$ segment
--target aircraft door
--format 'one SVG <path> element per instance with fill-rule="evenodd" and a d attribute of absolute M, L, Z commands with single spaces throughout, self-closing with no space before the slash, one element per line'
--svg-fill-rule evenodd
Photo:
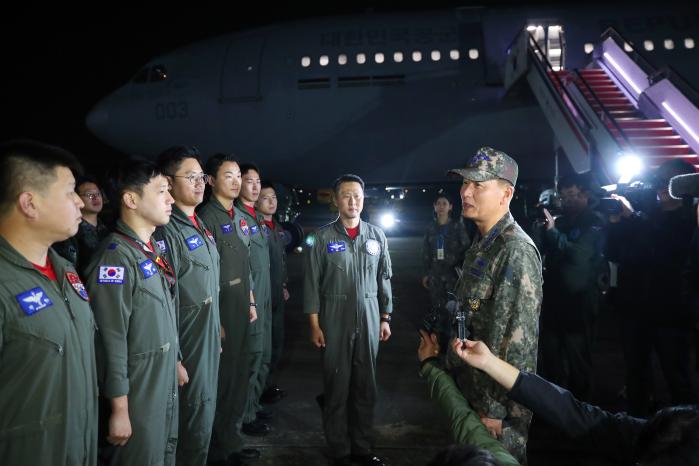
<path fill-rule="evenodd" d="M 551 63 L 553 70 L 557 71 L 565 68 L 565 37 L 563 27 L 558 24 L 548 24 L 531 25 L 526 28 L 531 33 L 539 48 L 546 56 L 547 60 Z"/>
<path fill-rule="evenodd" d="M 246 102 L 260 100 L 261 96 L 259 83 L 261 70 L 260 66 L 266 38 L 259 35 L 249 35 L 251 36 L 236 37 L 228 44 L 221 76 L 221 100 L 229 102 Z"/>

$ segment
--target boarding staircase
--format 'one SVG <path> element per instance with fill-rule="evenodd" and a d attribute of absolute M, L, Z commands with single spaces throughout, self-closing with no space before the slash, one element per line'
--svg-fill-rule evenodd
<path fill-rule="evenodd" d="M 522 31 L 510 47 L 506 66 L 505 83 L 508 91 L 526 80 L 542 108 L 560 146 L 577 172 L 593 171 L 604 180 L 615 184 L 619 176 L 615 166 L 622 156 L 634 154 L 647 170 L 652 169 L 669 160 L 682 159 L 699 168 L 699 108 L 697 104 L 699 100 L 692 89 L 670 70 L 657 70 L 632 49 L 631 45 L 612 28 L 602 35 L 591 56 L 590 62 L 584 69 L 568 70 L 551 64 L 546 52 L 529 31 Z"/>

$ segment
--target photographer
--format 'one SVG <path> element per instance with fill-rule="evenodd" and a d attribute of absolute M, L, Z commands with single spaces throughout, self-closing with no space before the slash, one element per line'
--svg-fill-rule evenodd
<path fill-rule="evenodd" d="M 591 349 L 597 312 L 599 307 L 600 293 L 598 283 L 603 264 L 604 220 L 590 208 L 591 190 L 591 181 L 587 175 L 574 174 L 562 179 L 559 184 L 562 213 L 555 220 L 547 208 L 542 209 L 545 216 L 542 238 L 542 254 L 544 258 L 544 279 L 543 292 L 544 296 L 540 321 L 540 372 L 555 383 L 571 390 L 578 398 L 587 399 L 591 391 L 592 370 Z"/>
<path fill-rule="evenodd" d="M 692 388 L 687 355 L 690 347 L 690 314 L 682 290 L 682 271 L 690 251 L 690 241 L 697 224 L 696 216 L 690 202 L 672 198 L 668 191 L 668 181 L 672 176 L 694 172 L 694 166 L 679 160 L 673 160 L 661 165 L 655 173 L 655 185 L 657 189 L 657 203 L 641 212 L 625 197 L 618 195 L 612 196 L 622 203 L 621 214 L 610 216 L 608 243 L 608 257 L 618 264 L 618 287 L 617 306 L 623 318 L 622 339 L 626 368 L 626 382 L 629 413 L 638 416 L 647 416 L 649 412 L 649 390 L 652 386 L 651 369 L 651 356 L 654 348 L 670 390 L 672 404 L 693 403 L 697 400 Z"/>

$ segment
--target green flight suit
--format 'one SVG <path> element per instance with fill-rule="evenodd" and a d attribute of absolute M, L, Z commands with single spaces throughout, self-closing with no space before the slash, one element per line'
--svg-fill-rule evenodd
<path fill-rule="evenodd" d="M 110 399 L 127 395 L 132 435 L 124 447 L 114 447 L 114 453 L 109 463 L 113 465 L 174 465 L 177 442 L 177 377 L 176 368 L 178 349 L 178 337 L 174 296 L 164 272 L 154 260 L 161 254 L 153 240 L 154 253 L 146 252 L 143 244 L 127 225 L 118 220 L 116 232 L 111 234 L 100 246 L 86 269 L 87 284 L 98 329 L 97 349 L 101 396 Z"/>
<path fill-rule="evenodd" d="M 368 454 L 371 449 L 374 407 L 376 399 L 376 363 L 380 334 L 380 314 L 392 312 L 391 278 L 392 272 L 386 237 L 381 229 L 361 220 L 358 236 L 352 241 L 339 219 L 315 231 L 309 241 L 312 245 L 307 251 L 304 276 L 304 312 L 308 314 L 318 313 L 319 324 L 324 334 L 326 346 L 321 351 L 321 356 L 325 394 L 323 421 L 326 439 L 333 455 L 340 457 L 350 454 Z"/>
<path fill-rule="evenodd" d="M 250 237 L 250 260 L 254 292 L 258 319 L 250 325 L 250 357 L 251 361 L 248 400 L 244 418 L 245 423 L 254 422 L 261 408 L 259 400 L 266 383 L 269 372 L 271 357 L 271 293 L 269 245 L 262 227 L 264 218 L 259 213 L 254 219 L 241 201 L 237 199 L 236 204 L 241 214 L 240 218 L 236 217 L 237 223 L 244 235 Z"/>
<path fill-rule="evenodd" d="M 210 228 L 216 240 L 216 246 L 220 256 L 220 311 L 221 323 L 224 333 L 219 371 L 217 404 L 211 443 L 209 451 L 209 461 L 220 461 L 241 450 L 244 443 L 241 431 L 247 401 L 250 369 L 249 341 L 250 277 L 249 236 L 244 235 L 237 220 L 241 219 L 242 213 L 234 207 L 234 219 L 213 195 L 210 200 L 200 208 L 199 215 Z"/>
<path fill-rule="evenodd" d="M 88 301 L 88 295 L 73 266 L 50 249 L 48 253 L 58 280 L 50 281 L 0 236 L 0 462 L 5 466 L 45 465 L 94 466 L 97 460 L 97 380 L 95 360 L 95 322 Z"/>
<path fill-rule="evenodd" d="M 282 235 L 281 226 L 275 222 L 274 229 L 270 229 L 266 223 L 262 225 L 263 231 L 268 239 L 270 256 L 271 299 L 272 333 L 271 359 L 270 368 L 270 376 L 268 376 L 267 385 L 270 386 L 271 376 L 282 354 L 284 337 L 284 309 L 285 303 L 283 295 L 283 291 L 288 281 L 286 262 L 286 253 L 284 241 Z"/>
<path fill-rule="evenodd" d="M 484 341 L 495 355 L 523 371 L 532 371 L 536 370 L 539 314 L 542 300 L 542 275 L 540 255 L 533 242 L 513 219 L 509 211 L 490 230 L 484 238 L 478 233 L 465 255 L 462 277 L 456 285 L 457 294 L 470 313 L 471 339 Z M 449 355 L 449 361 L 455 361 L 461 370 L 458 380 L 466 398 L 479 415 L 503 420 L 502 442 L 518 461 L 525 462 L 528 431 L 532 415 L 531 411 L 508 399 L 505 390 L 483 372 L 465 365 L 452 351 Z"/>
<path fill-rule="evenodd" d="M 203 222 L 197 217 L 199 228 L 195 228 L 191 220 L 174 204 L 169 224 L 157 229 L 154 236 L 158 239 L 158 246 L 164 253 L 174 270 L 177 278 L 177 296 L 178 326 L 182 363 L 189 375 L 189 383 L 184 386 L 180 397 L 177 466 L 197 465 L 202 466 L 206 464 L 215 413 L 219 361 L 221 348 L 219 306 L 219 257 L 213 238 Z"/>

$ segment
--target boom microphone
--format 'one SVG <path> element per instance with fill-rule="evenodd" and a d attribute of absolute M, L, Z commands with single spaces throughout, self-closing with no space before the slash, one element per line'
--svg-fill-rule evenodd
<path fill-rule="evenodd" d="M 681 199 L 687 197 L 699 197 L 699 173 L 693 173 L 691 174 L 686 174 L 674 176 L 670 179 L 669 188 L 670 196 L 676 199 Z"/>

